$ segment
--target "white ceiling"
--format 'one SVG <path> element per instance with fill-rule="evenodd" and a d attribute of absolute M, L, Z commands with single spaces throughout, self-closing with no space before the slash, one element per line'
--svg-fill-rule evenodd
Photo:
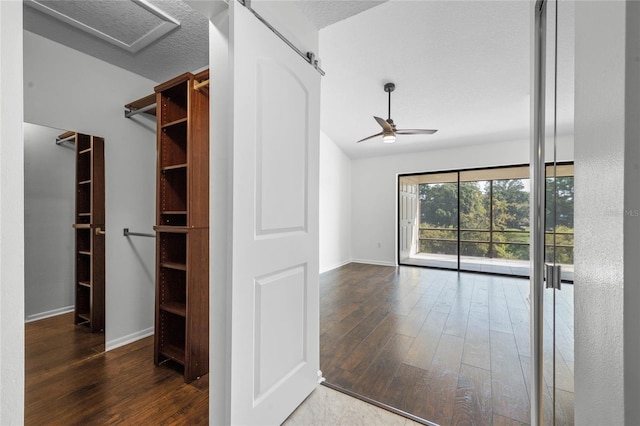
<path fill-rule="evenodd" d="M 325 0 L 321 1 L 315 0 L 297 0 L 296 2 L 301 10 L 314 25 L 316 28 L 321 29 L 330 25 L 348 18 L 383 3 L 389 0 L 370 0 L 366 1 L 360 0 Z"/>
<path fill-rule="evenodd" d="M 322 81 L 322 130 L 351 158 L 398 154 L 501 141 L 523 142 L 529 139 L 530 114 L 530 1 L 406 1 L 391 0 L 320 31 L 320 58 L 326 74 Z M 381 137 L 357 144 L 357 140 L 379 132 L 380 128 L 371 116 L 387 117 L 387 94 L 382 90 L 385 82 L 394 82 L 397 89 L 393 92 L 391 115 L 398 128 L 417 128 L 440 129 L 435 135 L 413 136 L 398 136 L 396 144 L 382 144 Z M 566 55 L 560 63 L 559 97 L 569 103 L 559 112 L 560 129 L 571 128 L 573 89 L 572 19 L 564 25 L 566 36 L 562 35 Z M 572 17 L 572 10 L 567 10 L 566 17 Z"/>
<path fill-rule="evenodd" d="M 322 128 L 351 158 L 395 154 L 448 147 L 454 145 L 523 139 L 528 136 L 529 80 L 529 2 L 441 1 L 411 2 L 391 1 L 321 31 L 320 58 L 327 74 L 322 83 Z M 379 138 L 356 144 L 357 140 L 379 132 L 380 127 L 371 116 L 387 117 L 387 94 L 382 90 L 385 82 L 394 82 L 397 88 L 392 95 L 392 117 L 398 128 L 420 128 L 439 129 L 437 134 L 420 136 L 400 136 L 394 145 L 383 144 Z"/>
<path fill-rule="evenodd" d="M 148 0 L 149 3 L 180 22 L 180 26 L 163 36 L 156 42 L 140 50 L 135 54 L 60 20 L 48 15 L 25 4 L 24 11 L 24 28 L 32 32 L 82 52 L 158 82 L 165 81 L 187 71 L 194 71 L 207 66 L 209 58 L 208 47 L 208 20 L 181 1 L 169 0 Z M 42 4 L 62 12 L 73 18 L 126 43 L 132 43 L 146 31 L 140 32 L 143 28 L 148 29 L 160 23 L 161 19 L 151 14 L 142 15 L 140 6 L 134 2 L 121 0 L 37 0 Z"/>
<path fill-rule="evenodd" d="M 322 0 L 296 0 L 298 5 L 320 31 L 319 59 L 326 75 L 322 80 L 322 129 L 350 158 L 397 154 L 502 141 L 523 142 L 529 138 L 530 44 L 530 2 L 523 0 L 471 0 L 449 1 L 362 0 L 348 1 Z M 134 54 L 29 7 L 25 7 L 24 27 L 28 30 L 158 82 L 165 81 L 188 70 L 196 70 L 208 66 L 208 20 L 179 0 L 149 0 L 149 2 L 180 22 L 180 27 L 171 31 L 156 42 Z M 120 38 L 130 42 L 141 34 L 130 17 L 135 3 L 122 0 L 37 0 L 81 17 L 106 33 L 120 33 Z M 573 111 L 573 2 L 562 2 L 561 18 L 559 90 L 559 131 L 571 132 Z M 387 94 L 382 90 L 385 82 L 395 82 L 396 89 L 392 96 L 392 117 L 399 128 L 432 128 L 440 130 L 435 134 L 422 136 L 399 136 L 396 144 L 383 144 L 379 138 L 356 144 L 357 140 L 379 132 L 380 128 L 371 116 L 387 117 Z M 84 3 L 82 12 L 73 11 Z M 149 21 L 152 25 L 158 18 L 151 17 Z"/>

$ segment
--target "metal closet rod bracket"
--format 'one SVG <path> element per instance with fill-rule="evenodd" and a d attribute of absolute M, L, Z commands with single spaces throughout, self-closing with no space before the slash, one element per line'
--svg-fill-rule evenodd
<path fill-rule="evenodd" d="M 75 135 L 73 135 L 65 138 L 61 138 L 57 137 L 56 140 L 56 145 L 59 145 L 65 142 L 69 142 L 73 140 L 75 144 Z"/>
<path fill-rule="evenodd" d="M 124 114 L 125 118 L 130 118 L 133 116 L 150 110 L 156 108 L 156 103 L 153 103 L 142 108 L 133 110 L 131 109 L 127 110 Z"/>

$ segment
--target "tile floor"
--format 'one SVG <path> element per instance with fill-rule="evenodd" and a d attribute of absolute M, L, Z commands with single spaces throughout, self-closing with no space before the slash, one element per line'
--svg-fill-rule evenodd
<path fill-rule="evenodd" d="M 421 424 L 413 421 L 324 386 L 319 386 L 296 410 L 283 424 L 283 426 L 308 426 L 345 425 L 352 426 L 417 426 Z"/>

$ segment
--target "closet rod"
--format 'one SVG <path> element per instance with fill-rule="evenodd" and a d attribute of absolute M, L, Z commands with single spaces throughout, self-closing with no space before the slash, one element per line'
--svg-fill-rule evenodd
<path fill-rule="evenodd" d="M 131 118 L 131 117 L 140 113 L 143 113 L 152 109 L 156 108 L 156 103 L 153 103 L 142 108 L 134 110 L 130 110 L 124 112 L 126 113 L 124 114 L 126 118 Z"/>
<path fill-rule="evenodd" d="M 204 81 L 198 82 L 194 81 L 194 88 L 195 90 L 199 90 L 201 87 L 208 86 L 209 84 L 209 79 L 205 80 L 202 80 Z"/>
<path fill-rule="evenodd" d="M 61 138 L 57 137 L 56 140 L 56 145 L 59 145 L 63 143 L 69 141 L 70 143 L 73 139 L 74 144 L 75 142 L 76 135 L 75 134 L 73 135 L 65 138 Z"/>
<path fill-rule="evenodd" d="M 123 230 L 123 234 L 125 237 L 134 236 L 149 237 L 154 238 L 157 236 L 154 234 L 147 233 L 131 232 L 130 233 L 129 228 L 124 228 Z"/>

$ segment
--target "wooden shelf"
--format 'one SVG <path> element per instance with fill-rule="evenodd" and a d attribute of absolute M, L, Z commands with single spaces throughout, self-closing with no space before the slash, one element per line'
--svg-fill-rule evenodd
<path fill-rule="evenodd" d="M 91 224 L 79 224 L 77 223 L 72 225 L 72 227 L 76 229 L 89 229 L 91 228 Z"/>
<path fill-rule="evenodd" d="M 160 353 L 166 357 L 170 359 L 183 365 L 185 364 L 185 353 L 184 349 L 170 344 L 166 344 L 160 348 Z"/>
<path fill-rule="evenodd" d="M 154 89 L 156 93 L 163 92 L 189 81 L 189 79 L 193 76 L 190 72 L 186 72 L 182 74 L 155 87 Z"/>
<path fill-rule="evenodd" d="M 68 131 L 58 136 L 58 139 L 66 139 L 72 136 L 75 136 L 76 134 L 76 132 L 72 131 Z"/>
<path fill-rule="evenodd" d="M 184 303 L 172 302 L 165 302 L 160 305 L 160 309 L 164 310 L 164 311 L 172 313 L 179 316 L 186 317 L 186 304 Z"/>
<path fill-rule="evenodd" d="M 85 212 L 81 213 L 78 213 L 78 216 L 84 217 L 88 217 L 92 215 L 91 214 L 90 212 Z"/>
<path fill-rule="evenodd" d="M 164 210 L 166 211 L 161 211 L 161 214 L 168 215 L 186 215 L 188 212 L 185 210 Z"/>
<path fill-rule="evenodd" d="M 78 251 L 79 254 L 91 256 L 91 251 L 81 250 Z"/>
<path fill-rule="evenodd" d="M 86 281 L 79 281 L 78 283 L 79 285 L 84 287 L 91 288 L 91 283 Z"/>
<path fill-rule="evenodd" d="M 189 229 L 185 226 L 174 226 L 158 225 L 153 227 L 154 230 L 158 232 L 175 233 L 187 233 Z"/>
<path fill-rule="evenodd" d="M 90 148 L 86 148 L 88 149 L 85 149 L 81 151 L 79 151 L 79 154 L 83 154 L 90 153 L 92 149 Z"/>
<path fill-rule="evenodd" d="M 187 268 L 186 264 L 182 263 L 172 262 L 162 262 L 161 265 L 164 268 L 174 269 L 177 270 L 185 271 L 188 269 Z"/>
<path fill-rule="evenodd" d="M 161 170 L 163 171 L 182 170 L 186 169 L 187 168 L 187 164 L 185 163 L 181 164 L 179 164 L 168 166 L 162 167 Z"/>
<path fill-rule="evenodd" d="M 161 125 L 162 130 L 163 129 L 181 124 L 186 123 L 187 123 L 188 119 L 187 117 L 184 117 Z"/>
<path fill-rule="evenodd" d="M 156 103 L 156 94 L 154 93 L 125 105 L 125 108 L 134 111 Z M 156 114 L 157 108 L 153 108 L 143 113 L 155 116 Z"/>
<path fill-rule="evenodd" d="M 90 178 L 89 180 L 86 180 L 78 182 L 79 185 L 83 185 L 90 184 L 91 182 Z"/>

